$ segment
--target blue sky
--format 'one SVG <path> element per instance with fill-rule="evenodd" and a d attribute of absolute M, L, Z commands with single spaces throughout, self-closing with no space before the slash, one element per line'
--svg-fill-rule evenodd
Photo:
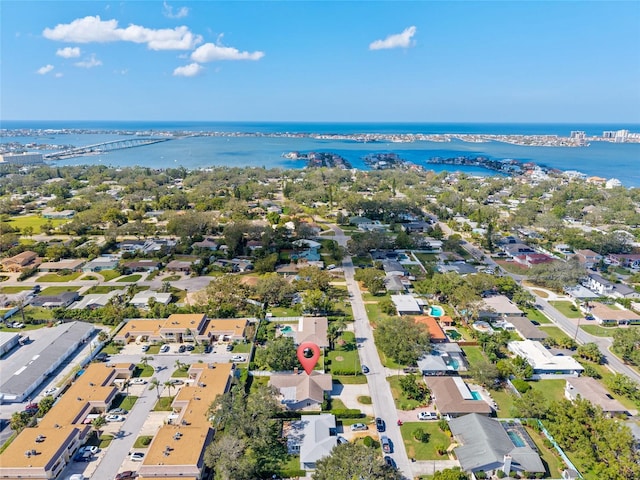
<path fill-rule="evenodd" d="M 128 1 L 110 2 L 88 1 L 0 1 L 0 118 L 15 120 L 157 120 L 375 122 L 513 122 L 640 123 L 640 1 L 534 1 L 447 1 L 280 1 L 184 2 Z"/>

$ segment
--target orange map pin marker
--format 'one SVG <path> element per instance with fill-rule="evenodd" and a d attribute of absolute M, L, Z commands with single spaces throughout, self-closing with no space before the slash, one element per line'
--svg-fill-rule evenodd
<path fill-rule="evenodd" d="M 315 343 L 311 342 L 302 342 L 297 349 L 297 357 L 303 367 L 305 371 L 308 375 L 312 372 L 318 361 L 320 356 L 320 348 Z"/>

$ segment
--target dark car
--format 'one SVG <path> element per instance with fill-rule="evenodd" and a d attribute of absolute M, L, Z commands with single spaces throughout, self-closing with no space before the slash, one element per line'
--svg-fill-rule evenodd
<path fill-rule="evenodd" d="M 396 468 L 396 464 L 394 460 L 389 456 L 387 455 L 383 457 L 386 464 L 393 468 Z"/>
<path fill-rule="evenodd" d="M 366 365 L 362 365 L 362 373 L 364 374 L 368 374 L 370 370 L 369 369 Z"/>
<path fill-rule="evenodd" d="M 204 353 L 209 354 L 207 353 L 211 353 L 213 349 L 211 345 L 206 345 L 204 349 Z"/>
<path fill-rule="evenodd" d="M 180 345 L 179 349 L 178 350 L 179 353 L 183 353 L 187 350 L 186 349 L 185 345 Z"/>
<path fill-rule="evenodd" d="M 194 346 L 189 344 L 189 345 L 186 346 L 186 350 L 188 351 L 192 351 L 196 348 Z"/>
<path fill-rule="evenodd" d="M 130 470 L 128 471 L 124 471 L 120 473 L 119 473 L 115 476 L 114 480 L 126 480 L 135 478 L 138 476 L 136 472 Z"/>
<path fill-rule="evenodd" d="M 375 421 L 376 423 L 376 428 L 378 432 L 384 432 L 386 428 L 385 422 L 379 417 L 377 417 Z"/>
<path fill-rule="evenodd" d="M 38 403 L 29 403 L 29 404 L 25 406 L 24 411 L 31 414 L 35 414 L 38 410 L 39 408 Z"/>

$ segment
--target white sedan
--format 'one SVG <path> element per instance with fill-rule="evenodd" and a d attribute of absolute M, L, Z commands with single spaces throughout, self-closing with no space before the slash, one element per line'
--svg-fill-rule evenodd
<path fill-rule="evenodd" d="M 239 355 L 235 355 L 231 357 L 231 360 L 235 362 L 242 362 L 246 361 L 245 357 Z"/>
<path fill-rule="evenodd" d="M 44 395 L 47 396 L 55 394 L 59 389 L 56 387 L 52 387 L 54 388 L 46 389 L 48 390 L 44 391 Z"/>
<path fill-rule="evenodd" d="M 130 384 L 134 385 L 139 384 L 146 384 L 147 382 L 145 379 L 141 378 L 137 377 L 139 378 L 133 378 L 130 380 Z"/>

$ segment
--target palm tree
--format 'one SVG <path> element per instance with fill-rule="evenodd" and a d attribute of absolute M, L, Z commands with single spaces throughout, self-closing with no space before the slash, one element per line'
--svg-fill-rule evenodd
<path fill-rule="evenodd" d="M 103 343 L 107 341 L 109 337 L 108 333 L 103 330 L 101 330 L 98 334 L 98 340 Z"/>
<path fill-rule="evenodd" d="M 178 359 L 175 362 L 176 369 L 181 370 L 183 369 L 186 364 L 182 362 Z"/>
<path fill-rule="evenodd" d="M 170 380 L 165 382 L 164 383 L 164 387 L 165 385 L 168 389 L 169 391 L 169 395 L 171 398 L 171 389 L 173 388 L 173 384 Z"/>
<path fill-rule="evenodd" d="M 107 423 L 105 418 L 102 416 L 98 416 L 100 417 L 97 417 L 91 422 L 93 430 L 96 434 L 96 436 L 99 436 L 99 430 Z"/>
<path fill-rule="evenodd" d="M 160 388 L 161 384 L 158 380 L 158 379 L 154 377 L 150 380 L 149 385 L 149 389 L 151 390 L 155 388 L 156 390 L 158 400 L 160 397 Z"/>
<path fill-rule="evenodd" d="M 142 356 L 140 360 L 142 364 L 146 367 L 148 366 L 148 362 L 154 359 L 153 357 L 149 356 Z"/>
<path fill-rule="evenodd" d="M 126 390 L 126 394 L 128 398 L 129 394 L 130 381 L 129 379 L 125 379 L 124 383 L 123 381 L 123 386 Z"/>

